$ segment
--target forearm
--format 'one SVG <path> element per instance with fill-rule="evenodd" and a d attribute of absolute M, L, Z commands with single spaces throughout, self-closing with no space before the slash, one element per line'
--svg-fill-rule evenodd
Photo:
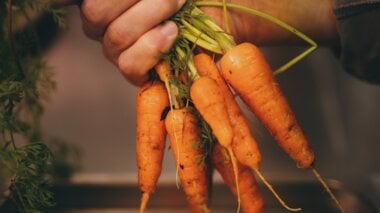
<path fill-rule="evenodd" d="M 294 27 L 314 39 L 319 43 L 329 43 L 337 41 L 338 35 L 336 25 L 335 17 L 333 13 L 334 1 L 335 0 L 275 0 L 271 1 L 263 0 L 258 0 L 257 3 L 258 9 L 271 15 L 272 15 Z M 288 42 L 299 41 L 292 33 L 287 32 L 280 28 L 271 24 L 263 23 L 267 21 L 260 20 L 258 27 L 261 27 L 258 32 L 257 43 L 266 44 L 272 44 Z"/>
<path fill-rule="evenodd" d="M 229 2 L 246 6 L 268 14 L 281 20 L 299 30 L 309 36 L 320 44 L 336 43 L 338 39 L 338 35 L 337 31 L 335 18 L 333 10 L 335 0 L 248 0 L 233 0 Z M 232 32 L 239 41 L 249 41 L 259 45 L 273 45 L 301 43 L 302 41 L 293 34 L 274 24 L 259 17 L 246 14 L 236 10 L 230 10 L 229 14 Z M 220 8 L 207 8 L 206 10 L 219 24 L 223 25 L 223 15 Z"/>

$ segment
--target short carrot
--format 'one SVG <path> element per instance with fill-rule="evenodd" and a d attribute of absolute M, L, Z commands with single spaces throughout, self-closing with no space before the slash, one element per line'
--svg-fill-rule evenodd
<path fill-rule="evenodd" d="M 232 142 L 234 133 L 227 111 L 227 107 L 223 95 L 218 86 L 214 80 L 206 76 L 201 76 L 194 81 L 191 86 L 190 91 L 190 95 L 193 102 L 196 108 L 200 113 L 205 120 L 210 126 L 214 135 L 217 139 L 220 144 L 224 147 L 231 147 Z"/>
<path fill-rule="evenodd" d="M 197 213 L 204 213 L 209 212 L 208 205 L 209 182 L 207 176 L 207 164 L 200 161 L 205 154 L 197 117 L 191 112 L 190 108 L 184 108 L 180 109 L 172 109 L 167 115 L 165 122 L 174 158 L 179 167 L 178 172 L 179 177 L 188 201 L 190 212 Z"/>
<path fill-rule="evenodd" d="M 229 118 L 227 107 L 224 96 L 221 91 L 215 80 L 209 77 L 205 76 L 200 76 L 194 80 L 190 88 L 190 96 L 196 108 L 200 113 L 203 118 L 209 125 L 213 133 L 217 140 L 223 147 L 227 149 L 231 157 L 232 163 L 234 169 L 235 181 L 236 185 L 238 182 L 238 177 L 236 165 L 236 159 L 232 149 L 232 145 L 234 134 L 231 122 Z M 239 212 L 240 204 L 240 200 L 238 195 L 238 207 L 237 212 Z"/>
<path fill-rule="evenodd" d="M 237 164 L 239 179 L 238 185 L 240 194 L 241 203 L 241 207 L 244 213 L 259 213 L 264 212 L 264 201 L 261 195 L 260 190 L 252 171 L 249 167 L 239 163 Z M 234 181 L 233 171 L 233 167 L 230 159 L 226 150 L 218 144 L 215 144 L 213 150 L 212 155 L 212 159 L 213 165 L 219 173 L 227 185 L 235 196 L 237 197 L 236 185 Z"/>
<path fill-rule="evenodd" d="M 314 161 L 314 155 L 310 148 L 307 140 L 275 78 L 268 63 L 259 49 L 254 45 L 250 43 L 242 43 L 228 50 L 223 56 L 220 63 L 223 77 L 229 83 L 250 109 L 259 119 L 269 131 L 276 139 L 282 148 L 290 157 L 296 161 L 299 167 L 303 168 L 307 168 L 311 167 Z"/>
<path fill-rule="evenodd" d="M 169 104 L 167 94 L 163 83 L 158 81 L 149 82 L 142 86 L 139 91 L 136 100 L 136 154 L 138 170 L 138 181 L 142 196 L 140 212 L 144 212 L 150 195 L 154 190 L 158 181 L 161 172 L 163 155 L 165 146 L 166 134 L 165 124 L 161 116 L 165 109 Z"/>
<path fill-rule="evenodd" d="M 225 81 L 221 75 L 217 67 L 212 58 L 208 55 L 204 53 L 201 53 L 194 56 L 194 63 L 197 69 L 198 73 L 202 76 L 208 76 L 215 80 L 224 96 L 227 107 L 228 114 L 234 131 L 234 136 L 232 146 L 237 159 L 241 163 L 248 166 L 253 169 L 258 169 L 261 161 L 261 154 L 256 141 L 250 131 L 248 122 L 245 116 L 241 110 L 234 97 L 230 89 Z"/>
<path fill-rule="evenodd" d="M 277 193 L 261 173 L 259 169 L 261 158 L 261 154 L 258 148 L 256 141 L 250 131 L 247 119 L 241 110 L 227 84 L 221 75 L 212 58 L 206 54 L 201 53 L 194 57 L 194 63 L 200 76 L 207 76 L 215 80 L 224 98 L 227 108 L 227 113 L 233 127 L 234 135 L 232 144 L 233 154 L 235 154 L 238 161 L 242 164 L 254 170 L 263 182 L 274 195 L 281 204 L 284 207 L 290 211 L 297 211 L 301 209 L 297 208 L 292 208 L 287 205 Z M 235 175 L 239 178 L 239 173 Z M 232 155 L 232 164 L 234 159 Z M 237 188 L 238 191 L 241 188 Z"/>

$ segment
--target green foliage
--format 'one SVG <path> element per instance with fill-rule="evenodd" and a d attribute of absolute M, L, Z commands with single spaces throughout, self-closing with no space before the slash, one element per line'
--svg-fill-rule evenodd
<path fill-rule="evenodd" d="M 51 153 L 46 145 L 42 143 L 32 143 L 20 147 L 16 149 L 7 149 L 1 152 L 0 153 L 0 165 L 5 164 L 1 166 L 5 167 L 14 174 L 14 175 L 11 181 L 11 185 L 9 189 L 11 193 L 10 196 L 13 201 L 18 204 L 17 206 L 20 212 L 38 212 L 39 208 L 53 205 L 53 194 L 49 190 L 49 184 L 46 180 L 51 164 Z"/>
<path fill-rule="evenodd" d="M 0 128 L 0 186 L 8 181 L 8 198 L 14 202 L 20 212 L 40 212 L 40 209 L 54 205 L 53 194 L 49 190 L 52 174 L 52 153 L 44 141 L 40 128 L 40 118 L 43 112 L 43 100 L 47 98 L 55 86 L 50 70 L 42 59 L 39 50 L 39 38 L 33 27 L 28 13 L 32 11 L 37 13 L 49 13 L 59 26 L 64 27 L 65 23 L 64 10 L 53 7 L 53 0 L 5 0 L 0 2 Z M 14 31 L 20 16 L 29 21 L 26 27 Z M 4 199 L 4 192 L 0 191 L 0 201 Z"/>

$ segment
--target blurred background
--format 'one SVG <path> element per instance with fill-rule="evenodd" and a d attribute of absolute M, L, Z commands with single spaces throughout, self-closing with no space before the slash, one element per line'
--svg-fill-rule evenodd
<path fill-rule="evenodd" d="M 100 181 L 136 183 L 135 140 L 135 97 L 138 89 L 127 82 L 113 65 L 104 58 L 100 44 L 85 37 L 81 27 L 81 22 L 78 9 L 71 6 L 68 10 L 68 29 L 60 32 L 55 41 L 45 52 L 45 58 L 49 65 L 53 68 L 57 87 L 46 107 L 42 122 L 43 132 L 48 136 L 60 138 L 80 149 L 80 157 L 76 163 L 80 166 L 71 179 L 75 182 L 95 182 Z M 330 49 L 320 47 L 309 56 L 284 73 L 279 75 L 278 79 L 309 139 L 316 156 L 316 167 L 325 178 L 338 180 L 368 197 L 376 204 L 380 203 L 380 163 L 378 163 L 380 146 L 380 85 L 371 85 L 354 78 L 343 71 L 338 60 Z M 277 146 L 268 134 L 255 119 L 253 115 L 246 111 L 256 137 L 263 154 L 262 172 L 270 181 L 291 181 L 314 180 L 311 172 L 299 169 Z M 263 48 L 273 68 L 280 66 L 302 51 L 306 47 L 283 47 L 279 48 Z M 161 182 L 175 182 L 175 169 L 171 152 L 166 152 Z"/>

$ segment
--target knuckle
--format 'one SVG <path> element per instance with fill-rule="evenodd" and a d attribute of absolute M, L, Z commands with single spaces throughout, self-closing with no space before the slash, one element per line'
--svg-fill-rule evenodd
<path fill-rule="evenodd" d="M 160 10 L 161 10 L 163 14 L 171 14 L 177 11 L 178 7 L 176 2 L 178 1 L 176 0 L 172 1 L 166 0 L 155 0 L 158 2 L 154 4 L 160 5 Z"/>
<path fill-rule="evenodd" d="M 101 11 L 101 7 L 99 7 L 96 1 L 83 1 L 82 5 L 81 6 L 81 10 L 84 18 L 87 24 L 94 28 L 100 28 L 105 27 L 108 21 L 107 18 L 103 12 Z"/>
<path fill-rule="evenodd" d="M 147 76 L 143 74 L 146 73 L 145 70 L 141 70 L 138 65 L 137 67 L 136 65 L 137 64 L 131 61 L 133 60 L 122 60 L 121 57 L 119 57 L 118 64 L 119 69 L 123 76 L 131 83 L 137 86 L 141 86 L 147 79 Z"/>
<path fill-rule="evenodd" d="M 128 77 L 134 75 L 132 74 L 136 73 L 135 67 L 134 67 L 132 62 L 131 64 L 131 60 L 126 60 L 121 57 L 119 57 L 117 63 L 119 69 L 122 73 L 122 74 L 128 78 Z"/>
<path fill-rule="evenodd" d="M 124 45 L 127 41 L 128 40 L 126 35 L 128 35 L 128 33 L 124 31 L 126 30 L 121 28 L 116 25 L 112 25 L 112 23 L 108 28 L 105 35 L 105 43 L 106 41 L 108 46 L 115 47 L 118 49 L 123 48 L 123 43 Z"/>

